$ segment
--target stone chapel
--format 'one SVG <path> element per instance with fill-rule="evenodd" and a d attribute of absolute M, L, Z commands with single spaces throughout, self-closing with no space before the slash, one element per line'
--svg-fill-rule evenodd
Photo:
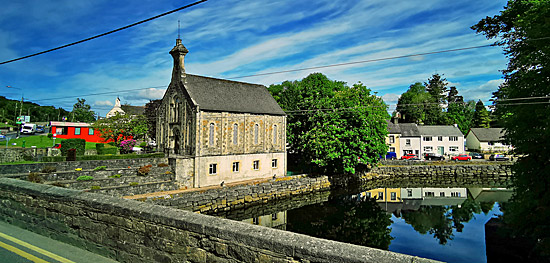
<path fill-rule="evenodd" d="M 188 51 L 179 38 L 170 53 L 174 61 L 171 81 L 157 109 L 157 128 L 156 139 L 159 150 L 164 151 L 169 157 L 171 164 L 175 166 L 176 180 L 185 187 L 201 187 L 246 180 L 284 176 L 286 172 L 286 115 L 264 85 L 232 81 L 189 74 L 185 72 L 184 59 Z"/>

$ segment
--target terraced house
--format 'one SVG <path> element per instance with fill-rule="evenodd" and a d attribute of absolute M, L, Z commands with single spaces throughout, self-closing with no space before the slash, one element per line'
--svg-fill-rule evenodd
<path fill-rule="evenodd" d="M 157 116 L 156 139 L 159 149 L 168 154 L 172 163 L 176 168 L 176 179 L 186 187 L 199 187 L 252 179 L 269 178 L 286 174 L 286 115 L 268 91 L 266 87 L 262 85 L 212 78 L 185 73 L 184 59 L 188 51 L 182 43 L 181 39 L 176 39 L 176 45 L 170 52 L 174 61 L 171 81 L 157 110 Z"/>
<path fill-rule="evenodd" d="M 427 153 L 435 153 L 443 155 L 457 155 L 464 152 L 464 136 L 456 126 L 452 125 L 419 125 L 412 123 L 388 123 L 388 128 L 389 134 L 386 140 L 388 144 L 389 150 L 394 150 L 397 154 L 397 159 L 403 155 L 408 154 L 414 154 L 420 157 Z"/>

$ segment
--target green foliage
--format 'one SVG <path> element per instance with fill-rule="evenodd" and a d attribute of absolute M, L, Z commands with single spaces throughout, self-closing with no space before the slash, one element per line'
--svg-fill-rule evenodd
<path fill-rule="evenodd" d="M 53 138 L 53 134 L 52 133 L 48 133 L 47 136 L 47 138 L 52 139 Z"/>
<path fill-rule="evenodd" d="M 84 155 L 86 146 L 86 141 L 83 139 L 67 139 L 62 141 L 60 150 L 61 150 L 62 155 L 67 155 L 68 150 L 71 149 L 76 149 L 76 150 L 77 155 Z"/>
<path fill-rule="evenodd" d="M 137 139 L 144 138 L 145 134 L 147 133 L 148 129 L 147 119 L 143 115 L 133 116 L 118 114 L 112 117 L 99 120 L 95 122 L 92 126 L 93 129 L 99 131 L 100 137 L 107 141 L 113 141 L 115 146 L 119 147 L 122 141 L 130 138 Z"/>
<path fill-rule="evenodd" d="M 19 112 L 30 113 L 32 123 L 39 122 L 46 122 L 52 120 L 60 120 L 61 117 L 69 115 L 67 111 L 61 108 L 56 108 L 52 106 L 41 106 L 35 103 L 24 101 L 21 110 L 21 101 L 8 99 L 4 96 L 0 96 L 0 112 L 3 112 L 0 116 L 0 122 L 3 123 L 8 122 L 8 125 L 15 125 L 15 119 L 19 114 Z"/>
<path fill-rule="evenodd" d="M 515 146 L 515 152 L 523 155 L 516 163 L 514 167 L 513 187 L 514 193 L 512 200 L 504 214 L 505 221 L 513 227 L 517 233 L 530 237 L 537 242 L 537 249 L 546 257 L 550 256 L 550 197 L 550 175 L 550 159 L 548 155 L 550 148 L 550 105 L 547 98 L 550 94 L 550 46 L 547 38 L 550 31 L 550 1 L 545 0 L 533 1 L 508 1 L 507 6 L 497 15 L 483 19 L 477 24 L 472 27 L 476 32 L 485 34 L 488 38 L 497 38 L 497 44 L 503 47 L 509 59 L 507 69 L 503 71 L 505 81 L 494 94 L 495 100 L 495 113 L 505 129 L 507 142 Z M 542 97 L 544 99 L 522 99 Z"/>
<path fill-rule="evenodd" d="M 41 175 L 38 173 L 34 172 L 30 172 L 27 178 L 27 179 L 29 182 L 38 183 L 42 183 L 43 179 Z"/>
<path fill-rule="evenodd" d="M 57 171 L 57 168 L 54 166 L 44 166 L 46 167 L 42 168 L 41 172 L 44 173 L 52 173 Z"/>
<path fill-rule="evenodd" d="M 431 103 L 432 99 L 423 84 L 419 82 L 412 84 L 406 92 L 402 94 L 398 100 L 396 111 L 401 113 L 405 123 L 412 123 L 423 124 L 426 118 L 426 105 Z"/>
<path fill-rule="evenodd" d="M 87 181 L 92 180 L 95 178 L 92 176 L 86 176 L 82 175 L 84 176 L 80 176 L 75 180 L 80 181 Z"/>
<path fill-rule="evenodd" d="M 476 104 L 475 107 L 475 111 L 472 122 L 472 127 L 477 128 L 490 128 L 491 118 L 490 120 L 489 113 L 480 99 Z"/>
<path fill-rule="evenodd" d="M 474 114 L 474 110 L 475 106 L 474 101 L 470 101 L 466 102 L 461 102 L 449 103 L 447 110 L 446 117 L 448 125 L 457 124 L 461 132 L 466 135 L 469 130 L 472 126 L 472 122 Z"/>
<path fill-rule="evenodd" d="M 131 186 L 135 186 L 140 184 L 137 182 L 130 182 L 129 185 Z"/>
<path fill-rule="evenodd" d="M 141 142 L 139 145 L 139 147 L 144 148 L 148 145 L 147 144 L 146 142 Z"/>
<path fill-rule="evenodd" d="M 91 186 L 91 190 L 99 190 L 102 188 L 100 186 L 94 185 L 95 186 Z"/>
<path fill-rule="evenodd" d="M 109 176 L 109 178 L 119 178 L 123 175 L 120 174 L 117 174 Z"/>
<path fill-rule="evenodd" d="M 95 113 L 91 110 L 91 106 L 85 103 L 87 101 L 84 99 L 77 98 L 77 102 L 73 106 L 73 111 L 70 113 L 71 121 L 76 122 L 83 122 L 90 123 L 95 121 Z"/>
<path fill-rule="evenodd" d="M 95 171 L 105 170 L 106 168 L 106 166 L 99 166 L 93 169 Z"/>
<path fill-rule="evenodd" d="M 386 152 L 385 136 L 387 135 L 387 121 L 389 117 L 386 104 L 360 82 L 350 87 L 343 82 L 330 80 L 325 76 L 319 73 L 314 73 L 300 81 L 286 81 L 279 85 L 270 85 L 269 90 L 282 108 L 289 113 L 287 120 L 287 141 L 292 155 L 306 165 L 312 164 L 320 172 L 355 173 L 357 168 L 363 164 L 378 162 L 378 156 Z"/>
<path fill-rule="evenodd" d="M 103 151 L 105 145 L 102 143 L 96 143 L 95 145 L 96 151 L 98 155 L 104 154 Z"/>

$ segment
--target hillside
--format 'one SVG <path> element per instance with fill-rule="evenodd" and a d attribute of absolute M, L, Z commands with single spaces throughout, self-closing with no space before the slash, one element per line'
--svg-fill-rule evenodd
<path fill-rule="evenodd" d="M 4 96 L 0 96 L 0 122 L 2 123 L 15 124 L 16 117 L 21 113 L 21 115 L 27 115 L 31 116 L 31 122 L 45 122 L 53 120 L 58 120 L 64 116 L 68 116 L 69 112 L 61 108 L 56 108 L 53 106 L 41 106 L 37 104 L 32 102 L 28 102 L 24 101 L 21 110 L 21 101 L 8 99 Z"/>

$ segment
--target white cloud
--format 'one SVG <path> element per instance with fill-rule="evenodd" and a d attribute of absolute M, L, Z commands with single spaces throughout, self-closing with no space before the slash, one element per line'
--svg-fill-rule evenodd
<path fill-rule="evenodd" d="M 113 103 L 111 101 L 107 100 L 103 101 L 96 101 L 94 102 L 94 106 L 113 106 Z"/>

